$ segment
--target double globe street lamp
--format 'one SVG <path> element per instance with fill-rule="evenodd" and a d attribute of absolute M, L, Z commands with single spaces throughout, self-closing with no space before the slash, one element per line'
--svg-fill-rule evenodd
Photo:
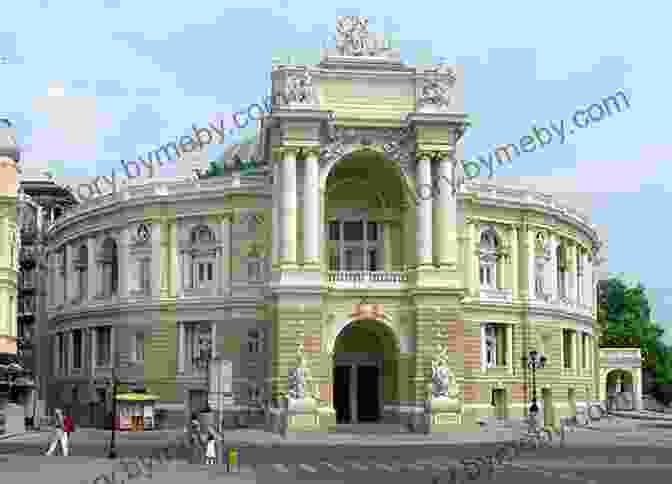
<path fill-rule="evenodd" d="M 532 370 L 532 384 L 533 388 L 532 397 L 532 402 L 529 411 L 532 417 L 536 417 L 539 411 L 539 408 L 537 403 L 536 384 L 536 370 L 544 368 L 547 360 L 545 356 L 535 350 L 531 350 L 527 356 L 522 357 L 523 364 Z"/>

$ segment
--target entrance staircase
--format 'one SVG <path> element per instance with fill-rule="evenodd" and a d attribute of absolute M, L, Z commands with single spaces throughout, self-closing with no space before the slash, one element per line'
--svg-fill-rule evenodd
<path fill-rule="evenodd" d="M 337 424 L 329 428 L 329 433 L 334 433 L 355 434 L 359 435 L 368 434 L 383 435 L 406 434 L 411 433 L 403 424 L 377 423 L 357 423 L 355 424 Z"/>

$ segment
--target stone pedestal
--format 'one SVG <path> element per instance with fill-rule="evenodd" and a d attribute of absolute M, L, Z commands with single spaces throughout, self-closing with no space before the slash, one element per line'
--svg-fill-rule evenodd
<path fill-rule="evenodd" d="M 316 430 L 319 426 L 319 419 L 317 401 L 311 397 L 307 397 L 300 399 L 295 399 L 288 397 L 286 406 L 288 414 L 288 431 L 293 431 Z"/>
<path fill-rule="evenodd" d="M 462 427 L 462 406 L 459 399 L 450 397 L 439 397 L 429 399 L 429 410 L 431 417 L 431 432 L 437 432 L 455 430 Z"/>

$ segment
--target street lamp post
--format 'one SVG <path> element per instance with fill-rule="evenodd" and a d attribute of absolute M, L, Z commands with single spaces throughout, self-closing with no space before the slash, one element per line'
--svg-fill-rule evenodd
<path fill-rule="evenodd" d="M 536 386 L 536 370 L 544 368 L 547 358 L 543 355 L 535 350 L 532 350 L 527 357 L 523 356 L 523 364 L 526 364 L 528 368 L 532 370 L 532 380 L 533 386 L 532 401 L 529 412 L 533 418 L 538 414 L 539 408 L 537 403 Z"/>
<path fill-rule="evenodd" d="M 117 455 L 116 448 L 116 429 L 115 422 L 117 411 L 116 391 L 117 387 L 117 383 L 116 360 L 112 370 L 112 389 L 111 393 L 112 399 L 112 430 L 108 456 L 109 459 L 116 459 Z"/>

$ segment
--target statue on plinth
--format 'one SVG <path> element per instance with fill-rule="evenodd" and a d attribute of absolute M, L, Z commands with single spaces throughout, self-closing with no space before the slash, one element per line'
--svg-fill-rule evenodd
<path fill-rule="evenodd" d="M 289 372 L 289 389 L 288 394 L 291 399 L 298 400 L 313 397 L 312 384 L 312 377 L 305 358 L 304 349 L 303 344 L 299 344 L 297 351 L 296 367 Z"/>
<path fill-rule="evenodd" d="M 432 362 L 432 389 L 431 393 L 433 398 L 455 398 L 457 395 L 457 384 L 455 375 L 450 369 L 448 363 L 448 350 L 446 345 L 437 344 L 437 355 Z"/>

